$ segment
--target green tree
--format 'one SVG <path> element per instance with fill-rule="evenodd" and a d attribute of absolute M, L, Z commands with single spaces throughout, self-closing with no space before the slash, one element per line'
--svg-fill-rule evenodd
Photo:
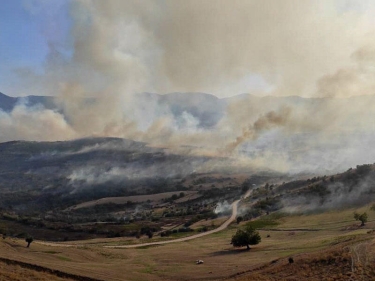
<path fill-rule="evenodd" d="M 354 219 L 357 220 L 361 221 L 361 226 L 364 226 L 368 219 L 368 216 L 366 212 L 365 212 L 361 214 L 360 214 L 356 212 L 354 214 Z"/>
<path fill-rule="evenodd" d="M 243 229 L 238 229 L 236 233 L 232 238 L 231 243 L 235 247 L 241 247 L 246 246 L 248 250 L 250 249 L 249 245 L 254 245 L 258 244 L 261 240 L 261 238 L 258 232 L 253 227 L 249 226 L 248 226 Z"/>
<path fill-rule="evenodd" d="M 33 237 L 29 236 L 24 240 L 28 243 L 27 246 L 28 248 L 33 241 Z"/>
<path fill-rule="evenodd" d="M 242 216 L 238 216 L 240 217 L 237 217 L 237 224 L 238 224 L 243 221 L 243 217 Z"/>

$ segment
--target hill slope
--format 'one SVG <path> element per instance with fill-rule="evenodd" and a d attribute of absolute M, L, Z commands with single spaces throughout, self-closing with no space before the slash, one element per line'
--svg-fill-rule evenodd
<path fill-rule="evenodd" d="M 180 179 L 196 170 L 210 159 L 204 157 L 184 156 L 172 154 L 162 149 L 149 147 L 143 143 L 123 139 L 109 138 L 94 138 L 62 142 L 35 142 L 15 141 L 0 144 L 0 191 L 2 195 L 0 199 L 0 206 L 7 208 L 11 206 L 14 210 L 19 209 L 47 209 L 60 205 L 67 207 L 74 204 L 103 197 L 120 196 L 155 193 L 176 190 L 175 179 Z"/>

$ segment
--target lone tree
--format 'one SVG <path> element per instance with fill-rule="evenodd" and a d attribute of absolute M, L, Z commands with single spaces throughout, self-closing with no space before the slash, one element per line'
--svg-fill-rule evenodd
<path fill-rule="evenodd" d="M 27 246 L 28 248 L 33 241 L 33 237 L 29 236 L 24 240 L 28 243 Z"/>
<path fill-rule="evenodd" d="M 258 232 L 253 227 L 249 226 L 248 226 L 243 229 L 241 229 L 237 230 L 236 234 L 232 236 L 231 245 L 232 243 L 234 247 L 241 247 L 246 246 L 248 251 L 250 249 L 249 245 L 254 245 L 258 244 L 261 240 L 261 238 Z"/>
<path fill-rule="evenodd" d="M 361 222 L 361 226 L 364 226 L 368 219 L 368 216 L 366 212 L 365 212 L 361 214 L 357 213 L 356 211 L 354 214 L 355 221 L 356 220 L 362 221 Z"/>

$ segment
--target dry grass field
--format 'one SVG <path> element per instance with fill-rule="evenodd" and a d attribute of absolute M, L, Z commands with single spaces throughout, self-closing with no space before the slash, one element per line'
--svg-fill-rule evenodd
<path fill-rule="evenodd" d="M 128 202 L 137 203 L 141 202 L 145 202 L 149 200 L 154 203 L 170 197 L 173 195 L 178 195 L 182 192 L 185 194 L 184 198 L 181 202 L 185 201 L 190 199 L 197 198 L 197 191 L 173 191 L 175 192 L 167 192 L 155 194 L 145 195 L 130 196 L 120 197 L 108 197 L 82 203 L 74 206 L 68 209 L 77 209 L 90 207 L 96 205 L 106 204 L 110 203 L 119 204 L 125 204 Z"/>
<path fill-rule="evenodd" d="M 68 281 L 73 280 L 75 279 L 60 278 L 55 275 L 44 272 L 40 272 L 35 270 L 25 268 L 18 265 L 13 265 L 2 262 L 0 262 L 0 281 L 22 281 L 26 280 L 31 281 Z"/>
<path fill-rule="evenodd" d="M 370 268 L 375 253 L 374 238 L 372 231 L 375 227 L 375 213 L 368 207 L 329 212 L 312 215 L 296 215 L 284 216 L 278 220 L 279 224 L 259 231 L 263 240 L 249 251 L 233 248 L 229 241 L 239 225 L 233 224 L 224 231 L 186 242 L 154 246 L 148 246 L 132 249 L 113 249 L 103 248 L 103 244 L 121 244 L 121 238 L 81 241 L 68 244 L 74 247 L 64 247 L 64 243 L 44 245 L 35 240 L 28 249 L 24 241 L 8 238 L 0 241 L 0 257 L 19 261 L 82 276 L 86 276 L 100 280 L 218 280 L 226 279 L 259 280 L 372 280 Z M 366 211 L 369 215 L 369 221 L 365 227 L 359 227 L 359 222 L 353 220 L 353 211 Z M 9 272 L 16 272 L 22 276 L 22 268 L 9 268 Z M 289 266 L 287 260 L 291 256 L 295 259 L 295 263 Z M 197 259 L 203 260 L 205 264 L 195 265 Z M 364 279 L 351 279 L 351 275 L 356 276 L 363 276 Z M 326 278 L 318 279 L 324 269 Z M 5 272 L 8 267 L 1 267 Z"/>
<path fill-rule="evenodd" d="M 291 265 L 286 259 L 278 261 L 265 267 L 257 268 L 249 272 L 245 273 L 240 277 L 234 278 L 234 280 L 243 281 L 249 281 L 256 280 L 263 281 L 268 280 L 272 281 L 287 280 L 291 281 L 308 280 L 320 281 L 323 280 L 338 280 L 375 280 L 375 272 L 374 268 L 375 256 L 375 241 L 359 242 L 353 245 L 349 243 L 343 243 L 320 252 L 316 253 L 298 255 L 294 257 L 294 261 Z"/>

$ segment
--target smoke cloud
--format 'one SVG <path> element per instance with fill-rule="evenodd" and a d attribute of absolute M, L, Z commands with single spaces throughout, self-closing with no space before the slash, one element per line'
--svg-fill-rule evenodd
<path fill-rule="evenodd" d="M 282 211 L 293 213 L 313 212 L 319 210 L 328 210 L 351 206 L 351 207 L 370 203 L 374 198 L 374 192 L 373 188 L 374 184 L 374 175 L 362 177 L 355 185 L 349 183 L 349 181 L 345 181 L 329 184 L 325 190 L 326 194 L 324 196 L 320 196 L 312 194 L 308 194 L 297 196 L 285 196 L 281 201 L 282 207 L 283 205 Z"/>
<path fill-rule="evenodd" d="M 223 215 L 230 214 L 232 209 L 231 203 L 230 205 L 227 201 L 223 201 L 225 202 L 219 202 L 215 208 L 214 212 L 215 214 L 219 214 Z"/>
<path fill-rule="evenodd" d="M 242 135 L 236 138 L 235 142 L 229 144 L 226 148 L 230 153 L 241 144 L 247 140 L 253 140 L 258 137 L 261 132 L 272 129 L 272 128 L 281 126 L 285 125 L 288 120 L 290 113 L 290 108 L 284 108 L 279 112 L 271 111 L 259 117 L 252 125 L 247 128 L 245 128 Z"/>
<path fill-rule="evenodd" d="M 33 95 L 50 95 L 56 97 L 56 110 L 18 105 L 10 113 L 0 112 L 0 141 L 17 139 L 36 140 L 62 140 L 91 136 L 116 136 L 149 143 L 154 146 L 165 147 L 177 153 L 221 157 L 228 157 L 234 166 L 267 168 L 282 171 L 299 172 L 305 170 L 323 171 L 340 169 L 363 162 L 375 156 L 364 148 L 373 141 L 375 106 L 373 95 L 375 87 L 375 74 L 373 66 L 375 58 L 374 20 L 375 2 L 371 1 L 274 1 L 237 0 L 231 1 L 161 1 L 77 0 L 68 2 L 71 26 L 61 43 L 50 29 L 45 31 L 50 51 L 42 74 L 26 68 L 17 70 L 23 92 Z M 49 1 L 26 1 L 26 8 L 45 25 L 54 18 L 45 16 Z M 204 92 L 226 97 L 247 92 L 256 95 L 244 95 L 229 99 L 219 99 L 190 92 Z M 191 98 L 190 102 L 177 96 L 146 94 L 153 93 L 183 92 Z M 56 7 L 51 13 L 59 14 Z"/>
<path fill-rule="evenodd" d="M 9 113 L 0 110 L 0 142 L 22 139 L 36 141 L 46 140 L 50 141 L 60 139 L 75 138 L 79 136 L 70 126 L 62 115 L 52 110 L 36 107 L 29 107 L 24 104 L 19 104 Z"/>

